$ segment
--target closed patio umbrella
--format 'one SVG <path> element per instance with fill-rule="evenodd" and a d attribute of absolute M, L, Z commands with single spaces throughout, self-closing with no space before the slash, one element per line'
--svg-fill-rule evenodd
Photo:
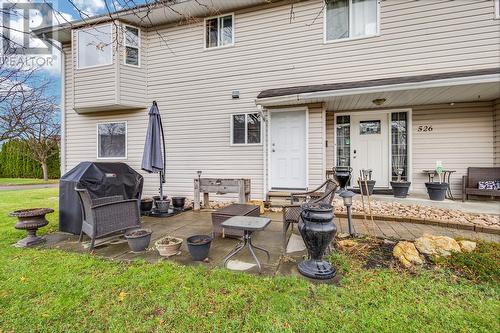
<path fill-rule="evenodd" d="M 152 173 L 160 173 L 160 199 L 163 200 L 163 183 L 165 183 L 165 158 L 164 160 L 165 152 L 165 142 L 161 118 L 156 100 L 155 102 L 154 100 L 149 112 L 149 120 L 145 143 L 141 168 L 147 172 Z M 163 148 L 163 155 L 162 152 L 162 146 Z"/>

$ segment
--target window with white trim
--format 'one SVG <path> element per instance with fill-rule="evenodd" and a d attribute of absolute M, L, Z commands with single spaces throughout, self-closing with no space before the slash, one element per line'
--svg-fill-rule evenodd
<path fill-rule="evenodd" d="M 125 26 L 124 33 L 125 60 L 125 64 L 135 66 L 140 66 L 140 33 L 139 29 L 131 26 Z"/>
<path fill-rule="evenodd" d="M 114 159 L 123 158 L 121 159 L 127 158 L 127 126 L 126 122 L 111 122 L 107 123 L 97 123 L 98 139 L 98 158 L 102 159 L 111 158 L 116 158 Z"/>
<path fill-rule="evenodd" d="M 261 144 L 261 117 L 259 113 L 250 113 L 248 114 L 238 114 L 232 115 L 231 120 L 231 144 Z"/>
<path fill-rule="evenodd" d="M 77 38 L 77 69 L 107 65 L 112 65 L 112 25 L 110 24 L 87 28 L 78 30 L 76 34 Z"/>
<path fill-rule="evenodd" d="M 495 18 L 500 18 L 500 0 L 495 0 L 495 4 L 494 8 L 495 12 Z"/>
<path fill-rule="evenodd" d="M 205 48 L 212 48 L 225 46 L 229 46 L 234 44 L 234 18 L 232 14 L 209 18 L 205 19 Z"/>
<path fill-rule="evenodd" d="M 378 12 L 379 0 L 327 0 L 326 6 L 325 25 L 325 40 L 330 41 L 365 37 L 377 35 L 379 31 L 378 22 Z"/>

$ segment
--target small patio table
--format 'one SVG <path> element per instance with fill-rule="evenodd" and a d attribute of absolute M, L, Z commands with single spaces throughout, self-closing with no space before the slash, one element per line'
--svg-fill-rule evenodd
<path fill-rule="evenodd" d="M 236 246 L 224 259 L 223 264 L 225 268 L 228 261 L 232 257 L 238 253 L 246 246 L 248 246 L 249 250 L 256 262 L 260 273 L 261 271 L 261 265 L 254 251 L 254 249 L 260 250 L 266 253 L 269 261 L 270 259 L 270 255 L 268 251 L 253 244 L 251 237 L 253 232 L 258 231 L 262 231 L 268 226 L 272 219 L 266 218 L 247 216 L 235 216 L 228 219 L 222 223 L 222 227 L 243 230 L 244 234 L 240 242 Z"/>
<path fill-rule="evenodd" d="M 446 196 L 449 199 L 454 200 L 454 198 L 452 194 L 450 185 L 451 183 L 451 178 L 452 174 L 456 172 L 456 170 L 443 170 L 443 181 L 447 183 L 448 185 Z M 429 183 L 430 182 L 434 182 L 434 178 L 436 174 L 436 170 L 423 170 L 422 172 L 426 174 L 427 174 Z"/>

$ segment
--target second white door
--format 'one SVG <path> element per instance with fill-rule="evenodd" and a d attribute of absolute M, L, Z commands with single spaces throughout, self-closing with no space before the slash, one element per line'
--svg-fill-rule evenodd
<path fill-rule="evenodd" d="M 353 169 L 353 180 L 357 179 L 362 169 L 372 169 L 372 179 L 376 181 L 375 187 L 389 187 L 389 127 L 388 114 L 380 114 L 368 115 L 351 115 L 351 165 Z M 356 188 L 358 184 L 356 181 L 351 182 Z"/>
<path fill-rule="evenodd" d="M 271 138 L 270 143 L 271 165 L 270 171 L 271 187 L 275 189 L 304 189 L 307 187 L 306 166 L 307 161 L 306 156 L 306 119 L 307 115 L 306 111 L 289 111 L 284 112 L 271 112 Z"/>

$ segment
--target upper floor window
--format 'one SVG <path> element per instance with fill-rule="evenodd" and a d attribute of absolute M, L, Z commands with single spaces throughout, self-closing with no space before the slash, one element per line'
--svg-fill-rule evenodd
<path fill-rule="evenodd" d="M 232 115 L 231 124 L 231 144 L 261 144 L 261 116 L 257 113 L 251 113 L 249 114 L 240 114 Z"/>
<path fill-rule="evenodd" d="M 379 29 L 378 24 L 378 0 L 327 0 L 326 8 L 325 37 L 326 41 L 331 41 L 345 39 L 359 38 L 378 34 Z"/>
<path fill-rule="evenodd" d="M 225 15 L 212 18 L 207 18 L 205 21 L 205 47 L 210 48 L 226 46 L 230 46 L 234 44 L 234 20 L 233 13 L 229 15 Z"/>
<path fill-rule="evenodd" d="M 108 65 L 112 64 L 112 25 L 110 24 L 83 29 L 77 31 L 77 67 L 79 69 L 98 66 Z"/>
<path fill-rule="evenodd" d="M 129 65 L 138 66 L 140 65 L 140 33 L 139 29 L 131 26 L 125 26 L 124 35 L 125 59 L 125 64 Z"/>
<path fill-rule="evenodd" d="M 98 139 L 98 159 L 127 159 L 127 122 L 110 122 L 108 123 L 97 123 Z"/>
<path fill-rule="evenodd" d="M 495 12 L 495 18 L 500 18 L 500 0 L 495 0 L 495 4 L 494 8 Z"/>

